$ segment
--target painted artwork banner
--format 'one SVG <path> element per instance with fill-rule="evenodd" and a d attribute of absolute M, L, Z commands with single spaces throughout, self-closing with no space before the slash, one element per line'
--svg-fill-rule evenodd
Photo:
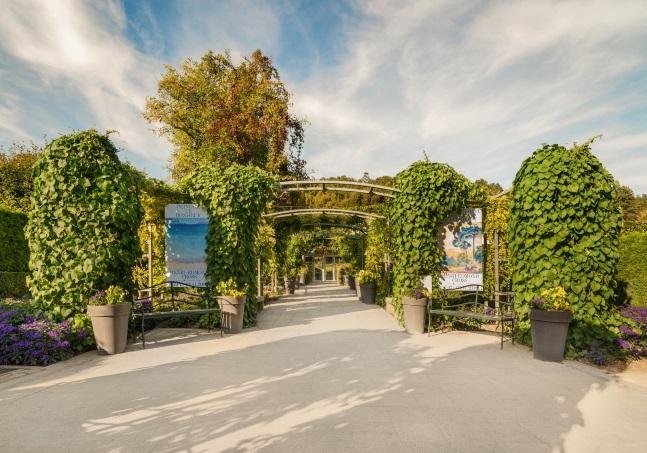
<path fill-rule="evenodd" d="M 196 286 L 207 286 L 206 273 L 207 269 L 206 256 L 206 239 L 209 220 L 207 212 L 199 206 L 191 204 L 170 204 L 165 207 L 166 241 L 166 273 L 167 281 L 179 282 Z"/>
<path fill-rule="evenodd" d="M 468 286 L 483 285 L 483 260 L 484 244 L 482 226 L 482 208 L 464 209 L 460 214 L 448 218 L 439 234 L 439 241 L 444 252 L 441 275 L 441 288 L 446 289 L 453 289 Z M 431 289 L 431 276 L 426 276 L 422 282 L 426 288 Z"/>

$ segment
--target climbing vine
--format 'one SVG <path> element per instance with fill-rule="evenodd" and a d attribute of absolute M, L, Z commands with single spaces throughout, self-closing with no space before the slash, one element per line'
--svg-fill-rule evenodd
<path fill-rule="evenodd" d="M 257 306 L 255 299 L 256 291 L 256 277 L 257 241 L 261 216 L 273 194 L 274 179 L 264 171 L 256 167 L 233 164 L 225 168 L 207 165 L 196 170 L 183 180 L 182 186 L 195 201 L 205 207 L 210 218 L 207 236 L 207 274 L 212 291 L 217 294 L 218 284 L 232 279 L 239 290 L 245 290 L 248 296 L 245 308 L 245 324 L 250 325 L 256 322 Z"/>
<path fill-rule="evenodd" d="M 618 321 L 612 306 L 618 260 L 618 237 L 622 223 L 613 178 L 591 152 L 588 143 L 568 149 L 559 145 L 545 145 L 524 161 L 514 180 L 509 221 L 509 236 L 514 270 L 513 285 L 521 321 L 519 326 L 522 337 L 528 340 L 529 322 L 527 316 L 531 300 L 540 295 L 542 291 L 559 286 L 564 287 L 573 312 L 574 320 L 569 330 L 568 346 L 570 354 L 583 352 L 595 341 L 609 337 L 615 332 Z"/>
<path fill-rule="evenodd" d="M 49 143 L 44 149 L 34 168 L 34 189 L 26 232 L 29 245 L 31 276 L 28 280 L 29 289 L 37 306 L 58 320 L 84 315 L 88 297 L 97 290 L 113 285 L 130 288 L 132 280 L 132 267 L 141 254 L 137 234 L 143 212 L 139 198 L 140 177 L 119 161 L 116 149 L 107 136 L 91 130 L 61 137 Z"/>
<path fill-rule="evenodd" d="M 489 198 L 485 201 L 486 205 L 484 219 L 484 232 L 487 238 L 489 247 L 486 247 L 485 260 L 484 285 L 485 293 L 489 296 L 493 296 L 495 289 L 495 237 L 498 237 L 499 279 L 499 287 L 501 291 L 511 290 L 512 270 L 510 252 L 507 233 L 510 201 L 507 195 L 499 198 Z"/>
<path fill-rule="evenodd" d="M 390 214 L 392 233 L 392 244 L 394 255 L 394 301 L 396 314 L 400 319 L 402 315 L 401 295 L 404 291 L 420 286 L 422 276 L 431 275 L 434 287 L 438 287 L 443 253 L 437 237 L 438 230 L 449 215 L 463 209 L 473 188 L 471 182 L 448 165 L 419 160 L 396 176 L 396 187 L 401 190 L 390 204 Z"/>

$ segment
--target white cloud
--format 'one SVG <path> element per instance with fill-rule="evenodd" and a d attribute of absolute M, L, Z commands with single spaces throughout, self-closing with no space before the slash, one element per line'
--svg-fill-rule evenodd
<path fill-rule="evenodd" d="M 295 88 L 295 105 L 312 122 L 306 138 L 307 157 L 321 176 L 339 172 L 358 175 L 365 169 L 374 174 L 382 171 L 392 174 L 420 157 L 422 148 L 428 150 L 434 159 L 448 162 L 472 178 L 483 176 L 508 184 L 523 159 L 542 142 L 573 142 L 615 128 L 621 114 L 647 103 L 647 93 L 621 89 L 624 79 L 635 73 L 647 74 L 647 27 L 647 2 L 625 2 L 620 9 L 616 2 L 607 1 L 529 2 L 470 2 L 368 3 L 363 6 L 370 19 L 346 33 L 348 56 L 335 70 L 320 73 Z M 636 182 L 647 191 L 647 182 L 636 177 L 647 169 L 646 156 L 631 156 L 632 164 L 615 177 Z M 336 159 L 324 149 L 333 141 L 335 149 L 354 150 L 355 155 Z M 311 105 L 326 105 L 324 109 L 311 109 Z M 340 122 L 347 130 L 335 126 Z"/>

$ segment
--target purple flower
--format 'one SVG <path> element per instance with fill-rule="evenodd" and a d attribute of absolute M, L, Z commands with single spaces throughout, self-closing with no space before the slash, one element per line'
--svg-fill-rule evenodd
<path fill-rule="evenodd" d="M 628 327 L 623 325 L 619 327 L 620 332 L 624 335 L 628 337 L 635 338 L 639 337 L 639 334 Z"/>
<path fill-rule="evenodd" d="M 543 308 L 544 300 L 540 298 L 535 298 L 531 303 L 533 308 L 536 309 L 541 309 Z"/>
<path fill-rule="evenodd" d="M 617 340 L 619 347 L 624 350 L 628 350 L 631 349 L 631 346 L 626 340 L 620 339 Z"/>

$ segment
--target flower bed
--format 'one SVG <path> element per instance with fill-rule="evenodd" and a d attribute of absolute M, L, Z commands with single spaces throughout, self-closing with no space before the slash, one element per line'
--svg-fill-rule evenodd
<path fill-rule="evenodd" d="M 74 331 L 68 321 L 58 323 L 50 321 L 40 314 L 34 313 L 29 309 L 20 305 L 14 306 L 0 306 L 0 365 L 48 365 L 71 357 L 83 344 L 87 334 L 84 330 Z"/>

